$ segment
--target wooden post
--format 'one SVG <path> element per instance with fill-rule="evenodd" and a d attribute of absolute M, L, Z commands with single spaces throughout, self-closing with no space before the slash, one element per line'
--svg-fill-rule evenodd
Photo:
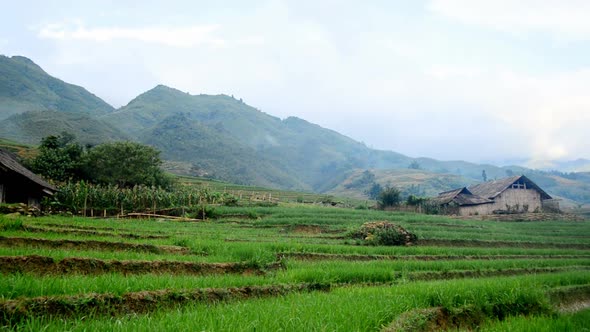
<path fill-rule="evenodd" d="M 85 192 L 84 207 L 84 209 L 83 216 L 86 217 L 87 203 L 87 192 Z"/>

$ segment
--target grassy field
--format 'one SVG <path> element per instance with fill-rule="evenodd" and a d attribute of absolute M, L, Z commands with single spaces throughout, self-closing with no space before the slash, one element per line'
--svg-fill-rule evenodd
<path fill-rule="evenodd" d="M 481 330 L 486 331 L 579 331 L 590 328 L 590 222 L 488 222 L 450 219 L 446 217 L 286 203 L 270 207 L 216 207 L 217 218 L 202 222 L 181 222 L 156 219 L 132 220 L 49 216 L 36 218 L 0 216 L 0 326 L 6 330 L 41 331 L 151 331 L 156 330 L 199 331 L 389 331 Z M 418 244 L 400 247 L 368 246 L 346 235 L 368 221 L 391 221 L 418 235 Z"/>

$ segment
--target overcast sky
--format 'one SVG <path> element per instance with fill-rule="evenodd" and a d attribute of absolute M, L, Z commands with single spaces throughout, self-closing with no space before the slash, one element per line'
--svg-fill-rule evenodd
<path fill-rule="evenodd" d="M 507 0 L 347 1 L 343 0 L 251 1 L 20 1 L 2 2 L 0 17 L 0 54 L 27 56 L 58 78 L 84 87 L 117 108 L 160 83 L 194 94 L 230 94 L 269 114 L 280 117 L 296 116 L 340 132 L 375 148 L 391 150 L 414 156 L 502 163 L 508 160 L 527 159 L 536 160 L 590 158 L 590 0 Z"/>

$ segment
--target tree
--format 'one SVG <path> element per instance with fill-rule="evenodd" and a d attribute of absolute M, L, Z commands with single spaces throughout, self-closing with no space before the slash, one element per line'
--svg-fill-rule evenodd
<path fill-rule="evenodd" d="M 381 185 L 375 182 L 373 182 L 373 183 L 369 189 L 365 191 L 365 194 L 371 199 L 378 199 L 379 196 L 383 189 Z"/>
<path fill-rule="evenodd" d="M 382 190 L 378 197 L 378 203 L 379 207 L 383 209 L 385 208 L 398 206 L 402 202 L 400 190 L 394 187 L 386 186 L 386 188 Z"/>
<path fill-rule="evenodd" d="M 414 160 L 409 164 L 408 168 L 411 169 L 420 170 L 421 168 L 421 166 L 418 161 Z"/>
<path fill-rule="evenodd" d="M 160 186 L 166 188 L 171 185 L 171 178 L 164 173 L 160 167 L 162 162 L 159 156 L 160 152 L 152 147 L 133 142 L 115 142 L 102 144 L 90 149 L 87 153 L 84 159 L 84 167 L 86 175 L 91 182 L 105 184 L 114 184 L 120 187 L 131 187 L 135 185 L 145 185 Z"/>
<path fill-rule="evenodd" d="M 39 149 L 39 154 L 31 160 L 26 162 L 26 166 L 32 171 L 45 177 L 57 181 L 79 180 L 83 175 L 81 173 L 81 160 L 84 150 L 78 143 L 74 142 L 75 138 L 72 134 L 64 132 L 60 135 L 54 136 L 49 136 L 42 139 Z"/>
<path fill-rule="evenodd" d="M 487 180 L 487 175 L 485 170 L 482 171 L 482 176 L 483 182 L 486 182 Z"/>

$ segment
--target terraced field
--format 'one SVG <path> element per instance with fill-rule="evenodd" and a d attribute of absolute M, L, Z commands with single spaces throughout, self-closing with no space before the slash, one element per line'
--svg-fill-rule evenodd
<path fill-rule="evenodd" d="M 434 216 L 289 204 L 274 207 L 217 207 L 219 218 L 203 222 L 182 222 L 153 219 L 130 220 L 53 217 L 35 218 L 0 216 L 0 326 L 4 329 L 31 331 L 143 331 L 165 330 L 186 331 L 433 331 L 477 328 L 485 331 L 524 330 L 579 330 L 590 327 L 590 222 L 489 222 L 456 220 Z M 346 235 L 366 221 L 392 221 L 417 234 L 417 245 L 400 247 L 364 246 Z"/>

